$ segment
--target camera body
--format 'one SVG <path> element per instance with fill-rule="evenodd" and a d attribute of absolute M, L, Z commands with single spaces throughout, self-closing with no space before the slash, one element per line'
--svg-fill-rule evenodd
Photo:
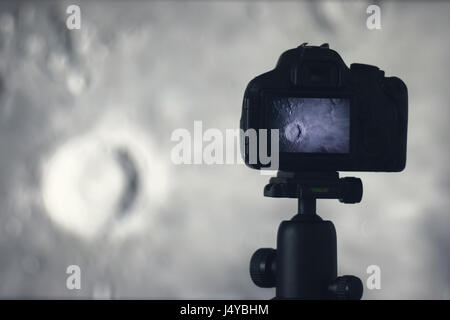
<path fill-rule="evenodd" d="M 279 152 L 279 170 L 297 172 L 312 171 L 316 172 L 333 171 L 371 171 L 398 172 L 404 169 L 406 162 L 408 107 L 407 87 L 402 80 L 396 77 L 385 77 L 384 72 L 375 66 L 360 64 L 353 64 L 348 68 L 338 53 L 330 49 L 327 44 L 319 46 L 303 45 L 285 52 L 280 57 L 275 69 L 260 75 L 250 81 L 245 91 L 240 124 L 242 137 L 242 155 L 246 164 L 254 169 L 263 169 L 269 166 L 260 159 L 261 143 L 266 143 L 267 153 Z M 279 145 L 276 149 L 271 144 L 273 129 L 278 129 Z M 250 157 L 251 143 L 256 143 L 257 156 L 255 161 Z M 253 141 L 246 133 L 250 129 L 255 129 L 257 141 Z M 267 134 L 261 135 L 261 129 L 266 129 Z"/>

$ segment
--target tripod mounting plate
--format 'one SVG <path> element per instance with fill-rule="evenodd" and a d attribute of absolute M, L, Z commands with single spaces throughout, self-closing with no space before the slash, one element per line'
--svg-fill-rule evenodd
<path fill-rule="evenodd" d="M 264 189 L 264 196 L 268 197 L 285 198 L 312 199 L 338 199 L 344 203 L 358 203 L 362 200 L 363 188 L 361 179 L 352 177 L 339 178 L 339 172 L 320 173 L 288 172 L 279 171 L 276 177 L 272 177 Z"/>

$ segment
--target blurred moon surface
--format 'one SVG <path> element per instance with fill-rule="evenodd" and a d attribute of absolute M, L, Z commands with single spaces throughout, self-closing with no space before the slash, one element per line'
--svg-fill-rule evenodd
<path fill-rule="evenodd" d="M 160 203 L 166 192 L 164 163 L 158 158 L 158 153 L 149 142 L 150 138 L 145 136 L 135 128 L 128 127 L 123 130 L 117 130 L 116 126 L 101 125 L 100 127 L 84 134 L 74 137 L 58 147 L 44 164 L 42 182 L 42 193 L 46 211 L 53 222 L 66 230 L 85 238 L 90 239 L 105 231 L 108 226 L 119 220 L 129 218 L 146 208 L 150 211 Z M 141 193 L 147 198 L 143 209 L 142 205 Z M 156 183 L 150 188 L 148 187 L 152 180 Z"/>

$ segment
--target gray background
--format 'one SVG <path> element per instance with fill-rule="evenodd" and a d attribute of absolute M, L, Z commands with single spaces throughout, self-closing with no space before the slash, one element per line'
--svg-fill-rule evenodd
<path fill-rule="evenodd" d="M 251 78 L 274 67 L 280 53 L 303 42 L 317 45 L 327 42 L 341 54 L 346 63 L 361 62 L 375 65 L 403 79 L 408 86 L 410 104 L 407 169 L 401 174 L 366 173 L 355 174 L 363 179 L 365 192 L 362 204 L 344 205 L 332 200 L 321 201 L 317 206 L 322 217 L 333 220 L 337 228 L 340 274 L 355 274 L 367 280 L 366 268 L 373 264 L 381 266 L 381 290 L 365 290 L 366 299 L 450 298 L 449 171 L 449 78 L 448 39 L 450 4 L 445 2 L 381 2 L 381 30 L 369 30 L 365 27 L 367 2 L 221 1 L 176 2 L 82 1 L 82 30 L 69 32 L 65 27 L 66 6 L 74 2 L 0 1 L 0 298 L 270 298 L 275 292 L 254 287 L 248 276 L 248 260 L 255 249 L 274 245 L 279 222 L 292 216 L 297 208 L 294 200 L 264 198 L 261 193 L 268 178 L 241 165 L 174 165 L 170 160 L 172 130 L 179 128 L 193 129 L 193 120 L 203 120 L 204 128 L 234 128 L 238 126 L 243 90 Z M 82 289 L 70 291 L 66 287 L 66 267 L 72 264 L 80 265 L 82 272 Z M 121 212 L 117 197 L 132 199 L 130 208 Z M 135 191 L 130 185 L 132 171 L 127 166 L 135 167 L 138 176 Z M 125 150 L 130 163 L 117 161 L 118 150 Z"/>

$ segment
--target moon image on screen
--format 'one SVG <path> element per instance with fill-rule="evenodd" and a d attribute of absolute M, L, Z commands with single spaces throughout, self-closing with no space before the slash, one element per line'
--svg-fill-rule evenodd
<path fill-rule="evenodd" d="M 286 98 L 273 98 L 269 124 L 270 128 L 280 130 L 280 151 L 291 153 L 348 153 L 350 149 L 350 105 L 348 99 L 331 98 L 305 98 L 290 97 Z"/>

